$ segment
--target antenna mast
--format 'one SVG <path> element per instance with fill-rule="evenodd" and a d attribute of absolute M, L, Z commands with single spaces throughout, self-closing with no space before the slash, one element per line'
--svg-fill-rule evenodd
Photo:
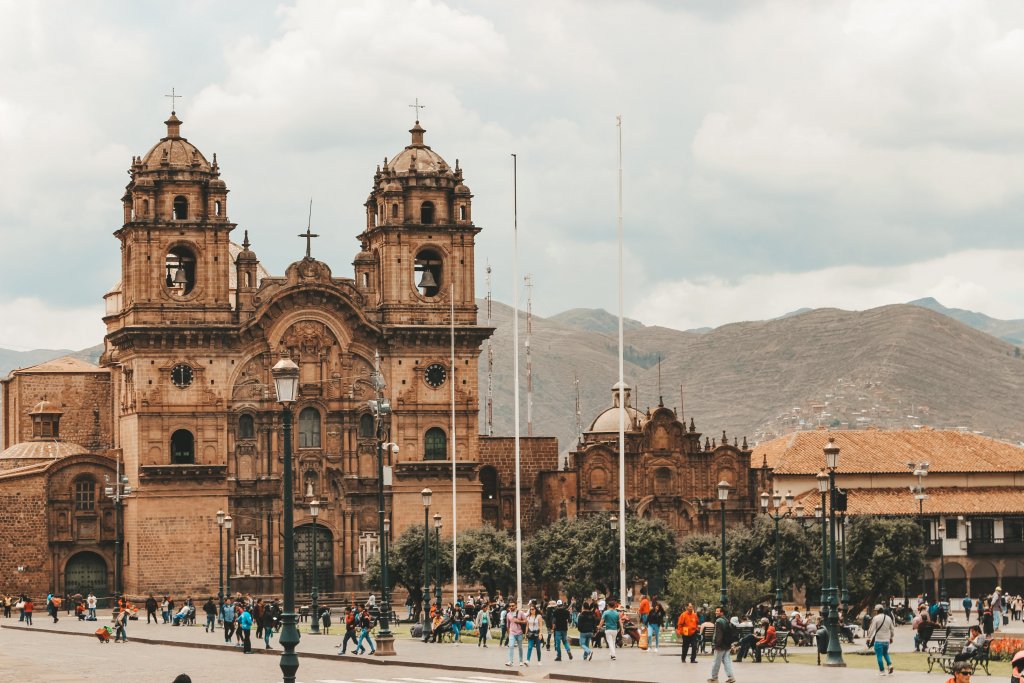
<path fill-rule="evenodd" d="M 527 297 L 526 336 L 525 345 L 526 365 L 527 387 L 527 434 L 529 438 L 533 436 L 532 410 L 533 400 L 532 367 L 531 346 L 532 324 L 532 274 L 527 274 L 524 278 Z"/>

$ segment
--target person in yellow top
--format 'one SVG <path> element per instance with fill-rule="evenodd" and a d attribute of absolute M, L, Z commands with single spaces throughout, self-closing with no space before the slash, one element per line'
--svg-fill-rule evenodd
<path fill-rule="evenodd" d="M 690 663 L 696 663 L 697 647 L 698 618 L 696 614 L 692 603 L 688 603 L 685 610 L 681 613 L 678 619 L 676 629 L 676 633 L 683 638 L 682 653 L 682 662 L 686 663 L 686 659 L 688 648 L 691 652 Z"/>

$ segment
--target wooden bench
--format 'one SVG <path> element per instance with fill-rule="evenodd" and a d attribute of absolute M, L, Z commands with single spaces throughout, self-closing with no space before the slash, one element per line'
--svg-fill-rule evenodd
<path fill-rule="evenodd" d="M 944 673 L 950 673 L 956 656 L 961 654 L 968 641 L 967 637 L 961 638 L 955 638 L 948 635 L 943 639 L 943 648 L 941 652 L 930 651 L 927 656 L 928 668 L 928 673 L 931 673 L 934 666 L 938 665 Z"/>
<path fill-rule="evenodd" d="M 767 658 L 769 662 L 774 662 L 776 657 L 780 657 L 788 664 L 788 660 L 787 643 L 790 635 L 790 631 L 780 630 L 776 632 L 776 640 L 774 645 L 763 647 L 762 654 Z"/>

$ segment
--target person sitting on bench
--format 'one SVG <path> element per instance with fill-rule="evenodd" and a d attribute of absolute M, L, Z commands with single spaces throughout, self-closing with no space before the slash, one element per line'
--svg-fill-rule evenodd
<path fill-rule="evenodd" d="M 981 631 L 980 626 L 974 625 L 970 627 L 970 640 L 965 646 L 961 653 L 954 657 L 955 662 L 966 661 L 972 658 L 981 651 L 985 644 L 986 640 L 986 636 Z"/>
<path fill-rule="evenodd" d="M 753 645 L 754 657 L 754 662 L 761 662 L 762 649 L 769 648 L 776 646 L 776 628 L 769 622 L 768 618 L 762 618 L 761 623 L 765 629 L 764 636 Z"/>

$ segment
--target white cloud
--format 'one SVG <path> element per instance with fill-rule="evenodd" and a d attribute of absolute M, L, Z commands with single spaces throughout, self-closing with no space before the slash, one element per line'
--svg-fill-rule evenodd
<path fill-rule="evenodd" d="M 106 330 L 101 320 L 103 313 L 101 305 L 67 309 L 55 307 L 36 298 L 0 299 L 0 318 L 3 322 L 0 328 L 0 347 L 21 351 L 47 348 L 51 349 L 62 348 L 77 350 L 101 343 Z"/>
<path fill-rule="evenodd" d="M 1020 308 L 1020 303 L 1006 285 L 1017 279 L 1024 250 L 972 250 L 903 266 L 838 266 L 803 272 L 766 272 L 729 279 L 720 277 L 686 279 L 661 284 L 655 293 L 639 297 L 627 314 L 646 323 L 681 329 L 713 327 L 732 322 L 775 318 L 801 308 L 835 307 L 851 310 L 862 310 L 931 296 L 946 306 L 986 312 L 994 317 L 1012 318 Z"/>

